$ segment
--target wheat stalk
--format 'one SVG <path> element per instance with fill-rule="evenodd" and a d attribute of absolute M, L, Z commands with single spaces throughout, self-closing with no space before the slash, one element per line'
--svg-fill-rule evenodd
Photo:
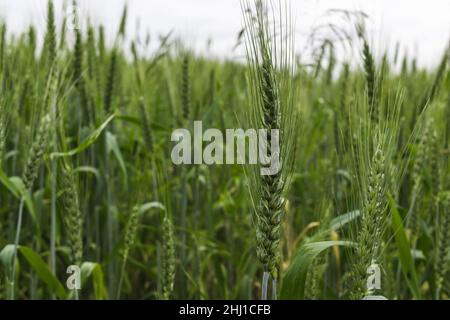
<path fill-rule="evenodd" d="M 292 22 L 288 16 L 285 21 L 278 21 L 280 30 L 271 30 L 272 24 L 269 20 L 268 5 L 266 1 L 257 1 L 255 7 L 247 1 L 243 1 L 242 6 L 245 20 L 247 56 L 251 66 L 250 77 L 251 98 L 250 115 L 251 123 L 254 128 L 263 128 L 267 130 L 268 152 L 269 157 L 273 156 L 270 149 L 272 130 L 279 130 L 280 134 L 279 153 L 281 160 L 281 170 L 272 175 L 262 175 L 257 170 L 252 173 L 250 190 L 253 190 L 252 197 L 254 202 L 257 249 L 257 254 L 264 270 L 262 285 L 262 299 L 267 299 L 268 280 L 272 278 L 272 286 L 273 298 L 276 298 L 277 286 L 279 275 L 279 249 L 281 226 L 281 221 L 290 171 L 290 165 L 293 158 L 293 147 L 295 137 L 296 118 L 291 98 L 294 92 L 290 82 L 293 77 L 292 69 L 292 46 Z M 283 15 L 283 8 L 280 1 L 280 16 Z M 255 15 L 251 14 L 254 8 Z"/>
<path fill-rule="evenodd" d="M 434 267 L 435 273 L 435 288 L 436 292 L 435 297 L 436 299 L 440 299 L 441 292 L 446 282 L 448 283 L 448 281 L 445 281 L 448 271 L 448 267 L 447 258 L 450 251 L 450 192 L 443 192 L 439 194 L 439 198 L 440 228 L 438 231 L 438 241 L 436 251 Z"/>
<path fill-rule="evenodd" d="M 32 187 L 34 182 L 37 177 L 39 168 L 43 159 L 44 153 L 47 147 L 48 137 L 50 129 L 51 121 L 50 115 L 46 115 L 41 121 L 34 141 L 31 148 L 25 168 L 22 179 L 26 192 L 31 192 Z M 10 299 L 14 299 L 15 291 L 15 275 L 17 254 L 20 238 L 23 217 L 24 197 L 22 196 L 19 206 L 17 221 L 16 232 L 14 244 L 14 250 L 10 280 Z"/>
<path fill-rule="evenodd" d="M 82 230 L 83 224 L 80 209 L 79 198 L 76 179 L 71 165 L 67 161 L 60 164 L 60 180 L 61 200 L 62 206 L 65 212 L 64 216 L 64 220 L 67 231 L 68 242 L 70 250 L 70 259 L 71 263 L 80 266 L 83 258 L 83 251 Z"/>
<path fill-rule="evenodd" d="M 366 79 L 366 86 L 368 101 L 370 112 L 371 117 L 374 122 L 378 121 L 379 116 L 379 112 L 377 95 L 376 82 L 377 82 L 376 77 L 376 71 L 375 62 L 369 46 L 366 40 L 364 38 L 363 45 L 363 50 L 362 54 L 364 63 L 364 67 Z"/>
<path fill-rule="evenodd" d="M 166 214 L 163 219 L 162 224 L 162 264 L 162 299 L 168 300 L 172 296 L 175 276 L 175 246 L 174 241 L 173 228 L 172 223 L 170 219 Z"/>
<path fill-rule="evenodd" d="M 123 283 L 123 279 L 126 265 L 128 258 L 130 250 L 133 248 L 139 223 L 138 219 L 139 217 L 139 206 L 134 206 L 128 221 L 125 232 L 125 238 L 124 247 L 122 253 L 122 260 L 123 258 L 121 272 L 119 282 L 117 295 L 117 299 L 120 299 L 121 291 Z"/>
<path fill-rule="evenodd" d="M 188 54 L 187 54 L 183 57 L 182 66 L 182 75 L 181 80 L 182 78 L 181 87 L 181 100 L 182 112 L 184 119 L 188 119 L 191 111 L 191 101 L 190 94 L 191 96 L 190 79 L 190 74 L 189 70 L 190 66 L 190 59 Z"/>
<path fill-rule="evenodd" d="M 367 293 L 366 282 L 367 275 L 366 270 L 371 264 L 377 261 L 379 255 L 382 242 L 383 230 L 387 214 L 387 203 L 385 193 L 387 189 L 385 156 L 381 147 L 377 146 L 369 167 L 369 172 L 367 190 L 367 194 L 362 211 L 362 220 L 360 230 L 357 237 L 357 246 L 355 252 L 357 259 L 352 268 L 351 274 L 350 297 L 353 299 L 361 299 Z"/>
<path fill-rule="evenodd" d="M 48 70 L 52 69 L 54 61 L 56 60 L 57 53 L 56 52 L 56 31 L 55 20 L 54 5 L 52 0 L 48 0 L 47 7 L 47 28 L 44 41 L 44 45 L 45 51 L 43 51 L 45 55 L 45 60 L 47 64 Z"/>

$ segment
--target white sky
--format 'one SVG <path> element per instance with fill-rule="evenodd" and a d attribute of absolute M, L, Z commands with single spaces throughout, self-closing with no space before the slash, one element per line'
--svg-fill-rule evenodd
<path fill-rule="evenodd" d="M 437 65 L 443 51 L 450 39 L 450 0 L 291 0 L 296 20 L 296 41 L 298 51 L 305 50 L 306 40 L 312 28 L 325 21 L 324 14 L 330 9 L 340 9 L 361 10 L 370 15 L 367 27 L 378 55 L 387 48 L 393 53 L 396 44 L 399 40 L 403 52 L 416 56 L 420 66 L 432 66 Z M 241 28 L 241 13 L 240 0 L 78 0 L 83 17 L 89 17 L 94 24 L 105 24 L 107 32 L 111 37 L 116 33 L 124 3 L 128 3 L 128 35 L 133 38 L 136 34 L 136 26 L 139 20 L 141 36 L 149 29 L 154 40 L 156 35 L 166 34 L 172 30 L 176 36 L 181 38 L 198 53 L 205 53 L 207 40 L 212 39 L 211 55 L 222 57 L 239 57 L 243 51 L 232 51 L 238 33 Z M 0 0 L 0 18 L 6 20 L 10 34 L 25 30 L 31 22 L 42 32 L 45 28 L 46 0 Z M 57 19 L 61 21 L 63 0 L 54 0 L 57 9 Z"/>

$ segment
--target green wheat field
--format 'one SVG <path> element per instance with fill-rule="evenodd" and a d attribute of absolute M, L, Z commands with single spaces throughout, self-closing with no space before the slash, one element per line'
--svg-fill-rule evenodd
<path fill-rule="evenodd" d="M 45 36 L 40 38 L 35 27 L 11 38 L 6 24 L 0 24 L 0 299 L 362 299 L 368 296 L 382 296 L 388 299 L 449 299 L 450 286 L 450 46 L 431 70 L 419 68 L 413 54 L 380 53 L 365 30 L 363 13 L 336 12 L 352 21 L 354 36 L 351 41 L 344 31 L 334 30 L 341 42 L 324 39 L 317 47 L 314 63 L 303 63 L 301 53 L 294 51 L 294 22 L 288 6 L 248 0 L 242 0 L 243 31 L 236 37 L 246 55 L 242 61 L 213 59 L 196 54 L 170 34 L 155 38 L 131 41 L 125 32 L 128 21 L 125 8 L 113 42 L 106 41 L 104 27 L 91 24 L 76 29 L 56 27 L 53 3 L 48 1 Z M 273 175 L 259 175 L 260 165 L 221 164 L 175 165 L 172 161 L 172 132 L 178 128 L 192 129 L 194 121 L 202 121 L 203 128 L 279 130 L 281 170 Z M 345 46 L 357 54 L 337 58 L 336 47 Z"/>

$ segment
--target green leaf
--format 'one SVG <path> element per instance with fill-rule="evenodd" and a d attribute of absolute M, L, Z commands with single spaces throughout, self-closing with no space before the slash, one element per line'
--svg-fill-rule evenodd
<path fill-rule="evenodd" d="M 112 120 L 113 120 L 116 115 L 117 114 L 113 114 L 110 116 L 95 130 L 84 140 L 81 143 L 78 147 L 69 151 L 65 152 L 59 152 L 53 153 L 50 155 L 51 159 L 58 157 L 63 157 L 72 156 L 80 153 L 89 147 L 98 139 L 101 134 Z"/>
<path fill-rule="evenodd" d="M 21 191 L 15 183 L 8 177 L 7 177 L 5 173 L 0 169 L 0 180 L 3 185 L 17 198 L 20 199 L 22 195 L 22 193 Z"/>
<path fill-rule="evenodd" d="M 4 247 L 0 253 L 0 261 L 5 271 L 6 279 L 5 283 L 6 283 L 11 286 L 11 281 L 10 276 L 12 272 L 14 253 L 14 245 L 10 244 Z M 20 267 L 19 263 L 15 263 L 16 269 L 16 275 L 20 273 Z"/>
<path fill-rule="evenodd" d="M 112 151 L 119 164 L 120 167 L 123 174 L 125 189 L 127 186 L 127 171 L 123 157 L 118 144 L 117 139 L 115 135 L 107 131 L 106 133 L 107 145 L 108 154 Z"/>
<path fill-rule="evenodd" d="M 21 178 L 17 177 L 7 177 L 5 173 L 0 169 L 0 181 L 16 198 L 20 200 L 23 198 L 25 202 L 26 207 L 32 218 L 35 223 L 37 222 L 36 216 L 36 212 L 34 207 L 31 195 L 25 188 L 24 184 Z"/>
<path fill-rule="evenodd" d="M 163 211 L 165 210 L 165 206 L 161 203 L 156 201 L 155 202 L 151 202 L 143 204 L 139 209 L 139 215 L 141 215 L 148 211 L 152 209 L 159 209 Z"/>
<path fill-rule="evenodd" d="M 421 296 L 413 258 L 412 259 L 411 248 L 404 229 L 402 219 L 396 207 L 395 202 L 391 195 L 388 193 L 389 204 L 391 209 L 392 215 L 391 214 L 392 219 L 391 224 L 394 234 L 399 254 L 400 264 L 402 272 L 410 289 L 413 294 L 415 298 L 420 299 Z"/>
<path fill-rule="evenodd" d="M 355 210 L 341 215 L 331 220 L 330 225 L 330 229 L 333 230 L 338 230 L 345 225 L 360 216 L 360 212 L 359 210 Z"/>
<path fill-rule="evenodd" d="M 102 269 L 100 265 L 96 265 L 98 266 L 94 269 L 93 276 L 93 280 L 94 290 L 95 296 L 97 300 L 104 300 L 108 298 L 107 294 L 107 290 L 105 285 L 104 282 L 104 275 Z"/>
<path fill-rule="evenodd" d="M 311 242 L 303 244 L 299 249 L 294 259 L 290 265 L 282 281 L 280 296 L 281 299 L 304 299 L 306 278 L 309 266 L 313 263 L 314 259 L 320 255 L 324 251 L 335 246 L 352 246 L 354 243 L 347 241 L 322 241 L 318 242 Z"/>
<path fill-rule="evenodd" d="M 141 119 L 137 117 L 129 115 L 120 114 L 117 116 L 117 120 L 119 120 L 127 122 L 135 125 L 139 127 L 141 126 Z"/>
<path fill-rule="evenodd" d="M 92 174 L 97 178 L 95 179 L 100 180 L 100 172 L 95 167 L 89 166 L 80 166 L 74 169 L 75 174 L 76 173 L 87 173 Z"/>
<path fill-rule="evenodd" d="M 92 277 L 92 282 L 94 290 L 96 300 L 103 300 L 107 298 L 107 291 L 104 282 L 104 278 L 102 269 L 100 264 L 92 262 L 84 262 L 81 266 L 81 284 L 83 288 L 88 279 Z"/>
<path fill-rule="evenodd" d="M 116 117 L 116 120 L 118 120 L 141 127 L 142 123 L 141 119 L 138 117 L 133 116 L 129 115 L 122 114 L 118 114 Z M 166 131 L 167 129 L 163 124 L 159 123 L 153 123 L 152 121 L 151 126 L 152 131 Z"/>
<path fill-rule="evenodd" d="M 39 226 L 37 223 L 37 218 L 32 197 L 32 194 L 25 189 L 25 186 L 21 178 L 17 177 L 10 177 L 10 181 L 18 188 L 19 192 L 23 198 L 25 202 L 26 207 L 32 218 L 36 224 L 38 228 Z"/>
<path fill-rule="evenodd" d="M 62 299 L 66 299 L 67 295 L 64 287 L 58 279 L 53 275 L 48 266 L 37 253 L 34 252 L 31 248 L 23 246 L 19 246 L 19 251 L 38 276 L 51 290 L 58 298 Z"/>
<path fill-rule="evenodd" d="M 11 270 L 12 262 L 14 254 L 14 245 L 9 244 L 4 247 L 0 253 L 0 261 L 3 265 L 8 274 L 9 274 Z"/>

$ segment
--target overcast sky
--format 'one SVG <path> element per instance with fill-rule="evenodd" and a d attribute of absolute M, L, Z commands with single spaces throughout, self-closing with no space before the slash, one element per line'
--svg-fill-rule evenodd
<path fill-rule="evenodd" d="M 416 56 L 421 66 L 432 66 L 437 64 L 446 45 L 450 38 L 450 0 L 292 0 L 296 21 L 296 39 L 298 51 L 304 50 L 312 28 L 327 21 L 325 14 L 329 9 L 339 9 L 362 10 L 370 16 L 367 27 L 376 51 L 380 54 L 386 47 L 393 51 L 397 42 L 401 43 L 403 52 Z M 78 0 L 83 18 L 88 17 L 95 24 L 104 24 L 110 36 L 116 32 L 125 1 L 129 9 L 127 34 L 131 38 L 135 36 L 138 23 L 142 34 L 149 30 L 152 36 L 166 34 L 172 30 L 176 36 L 181 38 L 198 53 L 205 53 L 207 40 L 212 39 L 210 54 L 222 57 L 238 57 L 243 51 L 233 51 L 237 35 L 241 28 L 241 15 L 240 0 Z M 46 0 L 0 0 L 0 18 L 6 20 L 11 34 L 22 31 L 31 23 L 37 26 L 41 33 L 45 28 Z M 63 0 L 54 0 L 57 8 L 57 19 L 61 21 Z"/>

